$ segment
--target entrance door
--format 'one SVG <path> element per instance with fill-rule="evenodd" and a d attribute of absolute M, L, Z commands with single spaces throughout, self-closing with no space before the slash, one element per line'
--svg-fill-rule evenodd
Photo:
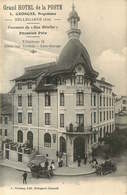
<path fill-rule="evenodd" d="M 33 134 L 30 130 L 27 134 L 27 141 L 31 148 L 33 148 Z"/>
<path fill-rule="evenodd" d="M 9 150 L 6 150 L 5 153 L 5 158 L 9 160 Z"/>
<path fill-rule="evenodd" d="M 84 158 L 85 146 L 85 141 L 84 137 L 77 137 L 76 139 L 75 137 L 74 144 L 74 161 L 78 159 L 77 158 L 79 155 L 82 160 Z"/>
<path fill-rule="evenodd" d="M 60 139 L 60 152 L 62 153 L 66 153 L 66 142 L 65 138 L 61 136 Z"/>

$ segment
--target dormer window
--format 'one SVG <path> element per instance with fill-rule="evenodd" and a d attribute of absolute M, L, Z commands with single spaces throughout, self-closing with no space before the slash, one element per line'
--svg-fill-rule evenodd
<path fill-rule="evenodd" d="M 18 83 L 18 90 L 22 90 L 22 83 Z"/>
<path fill-rule="evenodd" d="M 28 82 L 27 87 L 29 88 L 27 89 L 32 89 L 32 82 Z"/>
<path fill-rule="evenodd" d="M 83 84 L 83 80 L 84 81 L 83 75 L 77 75 L 76 78 L 76 83 L 79 84 Z"/>

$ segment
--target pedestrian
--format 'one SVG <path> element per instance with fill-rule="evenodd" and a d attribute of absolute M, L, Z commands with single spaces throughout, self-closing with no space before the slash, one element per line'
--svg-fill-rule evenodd
<path fill-rule="evenodd" d="M 81 161 L 81 159 L 79 155 L 77 160 L 78 162 L 78 167 L 80 167 Z"/>
<path fill-rule="evenodd" d="M 45 163 L 45 169 L 48 170 L 49 163 L 47 158 L 46 160 Z"/>
<path fill-rule="evenodd" d="M 84 163 L 86 166 L 87 162 L 87 155 L 88 154 L 84 153 Z"/>
<path fill-rule="evenodd" d="M 23 176 L 23 184 L 27 184 L 27 173 L 26 170 L 22 176 Z"/>
<path fill-rule="evenodd" d="M 53 160 L 51 162 L 52 169 L 55 170 L 55 164 Z"/>
<path fill-rule="evenodd" d="M 48 160 L 48 154 L 46 154 L 46 160 Z"/>

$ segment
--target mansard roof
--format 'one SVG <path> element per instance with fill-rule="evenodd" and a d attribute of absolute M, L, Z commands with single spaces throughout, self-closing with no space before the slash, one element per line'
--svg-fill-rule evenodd
<path fill-rule="evenodd" d="M 62 74 L 70 72 L 72 72 L 74 68 L 77 64 L 81 63 L 84 67 L 86 74 L 92 78 L 96 78 L 98 75 L 98 74 L 92 67 L 89 55 L 86 49 L 79 40 L 74 39 L 70 39 L 72 40 L 69 40 L 63 49 L 61 53 L 57 62 L 55 62 L 44 64 L 26 69 L 25 73 L 21 76 L 15 79 L 15 81 L 16 81 L 35 80 L 36 79 L 41 75 L 56 76 L 54 75 Z"/>

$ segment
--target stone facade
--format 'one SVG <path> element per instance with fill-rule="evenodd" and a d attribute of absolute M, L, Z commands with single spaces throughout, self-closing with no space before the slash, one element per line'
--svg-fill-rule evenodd
<path fill-rule="evenodd" d="M 58 62 L 54 63 L 30 67 L 26 69 L 24 75 L 15 79 L 15 83 L 14 92 L 12 92 L 14 109 L 14 142 L 22 145 L 27 143 L 34 149 L 43 155 L 49 154 L 49 158 L 56 160 L 59 154 L 62 153 L 65 157 L 66 165 L 70 166 L 78 157 L 83 158 L 85 153 L 89 156 L 92 152 L 92 147 L 97 146 L 99 139 L 103 137 L 108 133 L 112 133 L 114 130 L 114 98 L 112 88 L 114 87 L 109 83 L 104 80 L 106 79 L 97 80 L 98 73 L 92 68 L 89 55 L 86 49 L 79 40 L 81 32 L 78 28 L 78 23 L 80 19 L 73 6 L 72 11 L 69 16 L 68 20 L 70 24 L 70 29 L 68 33 L 69 40 L 60 55 Z"/>

